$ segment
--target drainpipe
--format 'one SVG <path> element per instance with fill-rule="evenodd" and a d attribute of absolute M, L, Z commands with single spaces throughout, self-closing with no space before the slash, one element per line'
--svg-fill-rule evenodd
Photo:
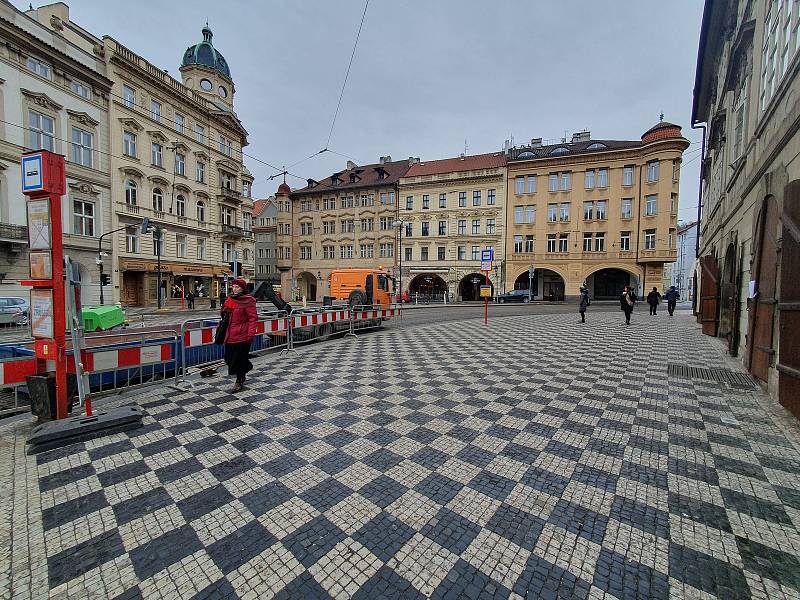
<path fill-rule="evenodd" d="M 699 124 L 694 121 L 691 125 L 692 129 L 702 129 L 701 154 L 701 166 L 699 174 L 698 197 L 696 231 L 695 254 L 696 261 L 700 259 L 700 236 L 702 209 L 703 175 L 703 170 L 705 155 L 705 149 L 707 128 L 707 124 Z M 697 312 L 697 305 L 698 295 L 696 285 L 693 293 L 692 308 L 695 315 Z"/>

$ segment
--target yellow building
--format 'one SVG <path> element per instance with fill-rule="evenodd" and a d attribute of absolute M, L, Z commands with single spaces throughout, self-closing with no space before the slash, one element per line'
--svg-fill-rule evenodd
<path fill-rule="evenodd" d="M 507 187 L 505 289 L 528 289 L 531 282 L 534 299 L 556 300 L 577 296 L 581 285 L 585 283 L 593 299 L 611 299 L 619 296 L 624 285 L 629 284 L 640 294 L 655 286 L 661 290 L 664 265 L 676 260 L 676 236 L 681 155 L 689 145 L 677 125 L 660 121 L 636 141 L 593 140 L 588 132 L 575 133 L 569 142 L 543 146 L 541 139 L 533 139 L 530 145 L 507 149 Z"/>
<path fill-rule="evenodd" d="M 304 297 L 309 300 L 319 300 L 328 293 L 331 270 L 339 268 L 381 268 L 390 272 L 395 264 L 395 252 L 397 233 L 394 223 L 397 217 L 398 180 L 407 172 L 411 161 L 392 161 L 388 155 L 375 164 L 359 166 L 348 160 L 346 170 L 335 173 L 321 181 L 309 180 L 306 187 L 293 191 L 284 182 L 278 189 L 276 196 L 278 207 L 277 267 L 281 274 L 281 292 L 284 298 Z"/>
<path fill-rule="evenodd" d="M 448 300 L 478 300 L 480 287 L 487 279 L 480 271 L 482 249 L 494 249 L 494 269 L 489 275 L 489 283 L 493 288 L 499 280 L 504 251 L 505 212 L 506 208 L 505 172 L 506 158 L 502 152 L 485 154 L 414 163 L 400 180 L 400 203 L 399 216 L 402 223 L 402 287 L 413 301 L 419 299 L 442 301 L 446 293 Z"/>

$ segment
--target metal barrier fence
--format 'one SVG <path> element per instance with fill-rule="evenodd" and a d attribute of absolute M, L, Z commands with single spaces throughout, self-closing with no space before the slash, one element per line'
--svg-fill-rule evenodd
<path fill-rule="evenodd" d="M 376 329 L 382 327 L 385 321 L 392 318 L 401 316 L 401 311 L 400 306 L 392 304 L 388 307 L 376 306 L 354 306 L 351 310 L 351 334 L 355 335 L 355 332 Z"/>

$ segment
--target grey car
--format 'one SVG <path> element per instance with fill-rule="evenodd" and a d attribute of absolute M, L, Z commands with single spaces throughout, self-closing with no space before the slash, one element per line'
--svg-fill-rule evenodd
<path fill-rule="evenodd" d="M 0 326 L 24 326 L 28 324 L 29 307 L 29 303 L 27 299 L 20 297 L 0 297 Z"/>
<path fill-rule="evenodd" d="M 513 290 L 504 294 L 498 295 L 496 300 L 498 303 L 515 302 L 529 303 L 531 297 L 528 290 L 524 289 L 525 290 Z"/>

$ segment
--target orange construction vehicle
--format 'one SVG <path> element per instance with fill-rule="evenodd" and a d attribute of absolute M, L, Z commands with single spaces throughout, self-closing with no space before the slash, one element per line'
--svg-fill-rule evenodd
<path fill-rule="evenodd" d="M 350 306 L 378 306 L 387 307 L 391 306 L 390 276 L 386 273 L 376 269 L 350 268 L 335 270 L 331 273 L 330 286 L 330 296 L 335 300 L 346 300 Z"/>

